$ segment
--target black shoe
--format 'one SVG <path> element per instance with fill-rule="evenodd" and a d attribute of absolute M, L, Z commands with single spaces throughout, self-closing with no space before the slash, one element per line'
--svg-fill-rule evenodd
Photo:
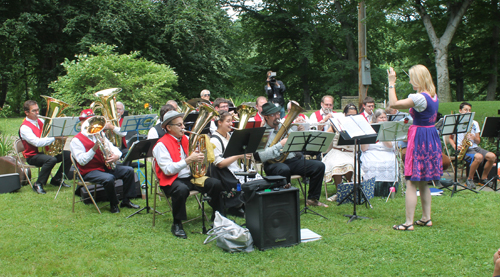
<path fill-rule="evenodd" d="M 118 206 L 116 205 L 112 205 L 114 204 L 110 205 L 110 212 L 113 213 L 120 213 L 120 210 Z"/>
<path fill-rule="evenodd" d="M 171 233 L 177 237 L 184 238 L 182 239 L 187 239 L 187 236 L 183 228 L 182 223 L 174 223 L 171 228 Z"/>
<path fill-rule="evenodd" d="M 46 194 L 46 193 L 41 184 L 37 183 L 36 182 L 33 186 L 33 190 L 39 194 Z"/>
<path fill-rule="evenodd" d="M 52 179 L 50 183 L 52 183 L 50 184 L 58 187 L 61 185 L 61 180 L 58 180 Z M 66 187 L 67 188 L 72 187 L 64 182 L 62 182 L 62 187 Z"/>
<path fill-rule="evenodd" d="M 140 206 L 132 203 L 132 202 L 129 201 L 127 202 L 122 201 L 120 205 L 120 207 L 125 207 L 129 208 L 138 209 L 140 208 Z"/>

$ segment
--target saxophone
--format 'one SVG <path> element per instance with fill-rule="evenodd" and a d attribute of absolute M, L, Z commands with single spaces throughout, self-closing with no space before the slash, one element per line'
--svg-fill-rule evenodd
<path fill-rule="evenodd" d="M 457 157 L 457 158 L 459 161 L 463 160 L 464 157 L 469 147 L 472 146 L 472 142 L 467 138 L 470 133 L 471 133 L 472 127 L 465 135 L 461 143 L 461 147 L 462 147 Z"/>
<path fill-rule="evenodd" d="M 105 160 L 112 155 L 112 151 L 109 148 L 105 140 L 105 135 L 103 134 L 104 128 L 106 124 L 106 119 L 102 116 L 95 116 L 88 119 L 82 124 L 81 129 L 81 133 L 87 136 L 93 135 L 96 137 L 97 143 L 99 148 L 103 154 Z M 115 169 L 117 164 L 113 162 L 111 163 L 105 162 L 105 165 L 110 169 Z"/>
<path fill-rule="evenodd" d="M 269 147 L 273 146 L 277 143 L 278 143 L 283 139 L 287 137 L 288 137 L 288 131 L 292 126 L 293 121 L 297 118 L 296 117 L 300 115 L 300 113 L 304 112 L 305 110 L 298 105 L 292 102 L 290 112 L 289 112 L 287 117 L 283 123 L 281 128 L 278 131 L 276 135 L 273 140 L 269 146 Z M 285 161 L 289 153 L 282 153 L 280 156 L 274 159 L 268 160 L 269 163 L 280 163 Z"/>

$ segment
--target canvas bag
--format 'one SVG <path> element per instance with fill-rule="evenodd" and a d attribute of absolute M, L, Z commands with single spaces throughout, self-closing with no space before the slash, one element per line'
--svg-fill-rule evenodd
<path fill-rule="evenodd" d="M 234 222 L 221 215 L 217 210 L 216 212 L 214 223 L 214 228 L 207 232 L 208 237 L 205 239 L 204 244 L 206 244 L 216 240 L 216 245 L 221 248 L 231 253 L 236 252 L 252 252 L 254 249 L 253 244 L 253 240 L 249 230 L 240 226 Z"/>

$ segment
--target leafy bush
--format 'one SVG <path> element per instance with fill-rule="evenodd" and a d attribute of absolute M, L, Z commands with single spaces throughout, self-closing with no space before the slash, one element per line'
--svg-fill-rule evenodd
<path fill-rule="evenodd" d="M 132 52 L 127 55 L 118 55 L 113 50 L 117 47 L 105 44 L 99 44 L 90 47 L 89 51 L 95 54 L 80 54 L 76 56 L 76 60 L 71 61 L 67 59 L 62 64 L 67 72 L 65 76 L 60 77 L 49 85 L 56 91 L 52 96 L 71 105 L 65 110 L 67 114 L 71 112 L 76 114 L 96 100 L 94 93 L 100 90 L 111 88 L 123 88 L 117 96 L 117 100 L 123 102 L 128 110 L 132 113 L 144 112 L 144 104 L 148 103 L 154 107 L 158 107 L 165 104 L 168 99 L 181 99 L 180 95 L 171 88 L 177 83 L 177 74 L 169 67 L 139 58 L 141 52 Z"/>
<path fill-rule="evenodd" d="M 12 136 L 10 135 L 8 135 L 0 134 L 0 155 L 1 157 L 6 156 L 13 154 L 13 142 L 14 140 Z"/>

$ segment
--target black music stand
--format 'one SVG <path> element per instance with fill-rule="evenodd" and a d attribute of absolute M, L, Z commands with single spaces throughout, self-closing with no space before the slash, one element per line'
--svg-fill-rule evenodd
<path fill-rule="evenodd" d="M 147 173 L 147 165 L 146 158 L 153 156 L 152 151 L 158 140 L 159 139 L 150 139 L 148 140 L 136 141 L 130 148 L 124 161 L 130 161 L 130 162 L 134 160 L 143 158 L 145 165 L 145 170 Z M 146 208 L 147 214 L 151 210 L 156 213 L 163 214 L 149 207 L 148 195 L 147 184 L 148 184 L 147 175 L 145 175 L 145 183 L 141 184 L 141 189 L 145 189 L 146 193 L 146 206 L 140 209 L 127 217 L 127 219 L 137 214 Z"/>
<path fill-rule="evenodd" d="M 57 118 L 52 118 L 50 123 L 51 127 L 50 131 L 48 135 L 50 137 L 64 137 L 73 136 L 77 134 L 80 130 L 77 131 L 76 127 L 80 121 L 78 117 L 55 117 Z M 65 159 L 64 158 L 64 144 L 63 146 L 62 154 L 61 152 L 62 158 L 62 162 L 61 166 L 63 167 L 63 171 L 60 184 L 57 192 L 54 199 L 56 199 L 62 187 L 63 182 L 68 179 L 68 178 L 64 172 L 65 171 L 64 164 Z"/>
<path fill-rule="evenodd" d="M 453 114 L 444 116 L 443 124 L 441 134 L 444 135 L 454 135 L 456 148 L 455 155 L 454 165 L 455 167 L 454 180 L 451 182 L 440 181 L 443 187 L 451 191 L 451 198 L 454 193 L 464 190 L 469 190 L 478 193 L 478 191 L 472 189 L 461 184 L 457 180 L 457 172 L 458 158 L 457 160 L 458 152 L 458 134 L 467 132 L 472 127 L 474 115 L 476 113 L 466 113 L 464 114 Z M 463 188 L 462 190 L 457 190 L 457 186 Z M 448 188 L 453 185 L 453 190 Z"/>
<path fill-rule="evenodd" d="M 246 163 L 247 159 L 245 154 L 256 152 L 259 146 L 261 140 L 265 132 L 266 128 L 264 127 L 260 127 L 258 128 L 235 130 L 233 133 L 223 154 L 223 158 L 244 154 L 244 165 L 243 172 L 235 172 L 235 175 L 244 176 L 246 183 L 247 177 L 254 178 L 257 172 L 247 172 Z"/>
<path fill-rule="evenodd" d="M 494 169 L 497 174 L 489 180 L 487 182 L 485 185 L 478 190 L 480 191 L 484 188 L 489 185 L 489 187 L 496 191 L 498 190 L 497 186 L 497 182 L 500 178 L 498 174 L 499 152 L 500 132 L 500 117 L 486 117 L 483 126 L 482 130 L 481 137 L 490 138 L 496 138 L 497 143 L 496 160 L 495 167 Z"/>
<path fill-rule="evenodd" d="M 386 115 L 388 116 L 388 121 L 399 121 L 403 119 L 409 115 L 406 113 L 402 113 L 398 112 L 397 114 Z"/>
<path fill-rule="evenodd" d="M 369 219 L 371 218 L 358 216 L 356 210 L 357 203 L 361 204 L 361 199 L 358 199 L 358 194 L 365 199 L 365 203 L 370 205 L 371 209 L 373 207 L 360 187 L 361 183 L 361 168 L 360 161 L 361 151 L 360 144 L 372 144 L 376 142 L 377 137 L 377 133 L 381 125 L 370 126 L 366 120 L 364 119 L 362 115 L 351 116 L 356 117 L 358 122 L 365 126 L 359 126 L 362 130 L 361 134 L 358 130 L 354 130 L 356 135 L 351 135 L 352 131 L 350 129 L 354 125 L 338 121 L 331 121 L 334 127 L 340 134 L 338 145 L 354 145 L 354 156 L 353 189 L 344 199 L 340 200 L 338 205 L 342 204 L 347 198 L 353 197 L 353 215 L 343 215 L 350 218 L 347 223 L 348 223 L 356 219 Z M 363 119 L 367 126 L 360 122 L 359 118 Z"/>
<path fill-rule="evenodd" d="M 290 152 L 302 152 L 303 156 L 304 164 L 304 170 L 306 167 L 305 152 L 317 152 L 321 153 L 326 152 L 334 137 L 333 133 L 317 131 L 312 131 L 298 132 L 294 132 L 290 132 L 286 144 L 282 147 L 283 153 Z M 316 212 L 307 206 L 307 195 L 306 191 L 308 180 L 304 175 L 304 187 L 301 186 L 304 198 L 304 208 L 300 211 L 301 215 L 306 214 L 308 210 L 313 214 L 320 216 L 326 219 L 329 219 L 324 216 Z"/>

